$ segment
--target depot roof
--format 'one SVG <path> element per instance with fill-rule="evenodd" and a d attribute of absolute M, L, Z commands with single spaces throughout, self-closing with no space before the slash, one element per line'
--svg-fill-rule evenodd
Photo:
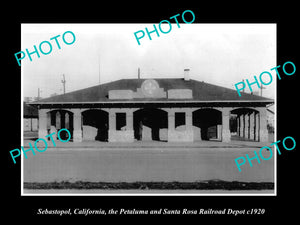
<path fill-rule="evenodd" d="M 232 89 L 227 88 L 207 83 L 202 81 L 191 80 L 185 80 L 182 78 L 168 78 L 164 79 L 160 78 L 158 79 L 153 79 L 158 83 L 159 87 L 166 91 L 173 89 L 188 89 L 192 90 L 192 98 L 186 99 L 170 99 L 166 97 L 164 98 L 142 98 L 122 99 L 121 102 L 159 102 L 157 101 L 170 102 L 175 102 L 179 101 L 190 102 L 222 102 L 226 101 L 241 102 L 264 102 L 273 103 L 272 99 L 246 93 L 241 93 L 241 97 L 239 97 L 237 91 Z M 141 88 L 142 83 L 147 79 L 123 79 L 79 90 L 60 95 L 53 96 L 48 98 L 41 99 L 40 101 L 34 102 L 31 104 L 45 104 L 68 103 L 109 103 L 120 102 L 118 99 L 110 99 L 108 96 L 109 91 L 114 90 L 128 90 L 137 91 L 137 88 Z"/>
<path fill-rule="evenodd" d="M 24 118 L 38 118 L 38 111 L 35 107 L 28 105 L 25 101 L 23 104 L 23 112 Z"/>

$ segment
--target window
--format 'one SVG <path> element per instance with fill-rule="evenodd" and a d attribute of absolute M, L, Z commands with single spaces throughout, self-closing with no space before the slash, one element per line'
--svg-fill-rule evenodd
<path fill-rule="evenodd" d="M 186 119 L 185 112 L 175 112 L 175 128 L 177 128 L 179 126 L 186 125 Z"/>
<path fill-rule="evenodd" d="M 125 128 L 126 124 L 126 113 L 116 113 L 116 130 L 123 130 Z"/>

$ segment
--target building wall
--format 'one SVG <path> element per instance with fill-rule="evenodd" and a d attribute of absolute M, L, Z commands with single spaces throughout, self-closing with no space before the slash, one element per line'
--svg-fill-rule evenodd
<path fill-rule="evenodd" d="M 23 118 L 23 127 L 24 131 L 38 131 L 38 119 L 36 118 Z"/>
<path fill-rule="evenodd" d="M 164 127 L 156 127 L 156 135 L 158 135 L 160 141 L 177 142 L 191 142 L 201 140 L 201 132 L 206 132 L 200 127 L 195 127 L 193 123 L 193 116 L 201 116 L 202 114 L 193 114 L 193 112 L 207 108 L 163 108 L 157 109 L 164 113 L 156 115 L 157 119 L 163 117 L 168 126 Z M 140 110 L 140 108 L 127 108 L 102 108 L 98 110 L 106 113 L 101 116 L 106 118 L 108 134 L 107 140 L 110 142 L 135 142 L 134 112 Z M 258 141 L 267 141 L 268 134 L 267 129 L 267 116 L 265 107 L 257 107 L 253 112 L 241 114 L 238 115 L 239 122 L 238 133 L 248 139 L 252 139 Z M 90 109 L 71 108 L 73 109 L 62 109 L 71 112 L 72 117 L 70 127 L 72 128 L 73 140 L 79 142 L 83 140 L 98 140 L 95 138 L 99 133 L 99 129 L 89 126 L 83 124 L 83 112 Z M 230 114 L 235 110 L 240 108 L 226 107 L 210 107 L 209 109 L 217 111 L 221 117 L 221 121 L 215 123 L 216 135 L 215 140 L 219 140 L 223 142 L 227 142 L 231 141 L 230 124 L 229 126 Z M 47 129 L 47 124 L 54 124 L 49 120 L 53 119 L 46 114 L 55 109 L 39 109 L 39 136 L 42 138 L 50 132 Z M 142 129 L 142 140 L 153 140 L 153 126 L 152 128 L 143 124 Z M 125 125 L 120 129 L 116 128 L 117 123 L 116 118 L 117 113 L 125 113 Z M 179 112 L 185 115 L 184 124 L 176 127 L 175 114 Z M 204 121 L 208 118 L 199 118 Z M 54 125 L 53 129 L 57 129 Z"/>

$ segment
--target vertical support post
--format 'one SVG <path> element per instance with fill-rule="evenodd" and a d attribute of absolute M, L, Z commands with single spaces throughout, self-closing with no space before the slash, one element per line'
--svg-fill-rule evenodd
<path fill-rule="evenodd" d="M 188 109 L 187 109 L 185 113 L 186 119 L 185 118 L 186 122 L 186 130 L 188 138 L 189 143 L 194 141 L 194 132 L 192 122 L 193 124 L 193 115 L 192 110 Z M 175 121 L 175 118 L 174 119 Z"/>
<path fill-rule="evenodd" d="M 242 114 L 240 116 L 240 137 L 243 137 L 244 139 L 245 135 L 245 116 L 246 115 Z"/>
<path fill-rule="evenodd" d="M 46 113 L 47 117 L 47 129 L 50 129 L 51 127 L 51 113 L 49 112 Z"/>
<path fill-rule="evenodd" d="M 126 113 L 126 130 L 133 130 L 133 111 L 129 109 Z"/>
<path fill-rule="evenodd" d="M 59 111 L 57 111 L 55 117 L 56 117 L 55 122 L 56 122 L 55 126 L 57 130 L 60 130 L 62 128 L 61 125 L 61 115 Z"/>
<path fill-rule="evenodd" d="M 116 115 L 115 111 L 109 110 L 109 130 L 115 131 L 116 129 Z"/>
<path fill-rule="evenodd" d="M 168 142 L 172 142 L 173 138 L 172 137 L 175 130 L 175 114 L 174 110 L 170 109 L 168 111 Z"/>
<path fill-rule="evenodd" d="M 230 142 L 231 137 L 230 130 L 230 126 L 229 122 L 230 116 L 230 109 L 228 108 L 222 108 L 222 142 Z"/>
<path fill-rule="evenodd" d="M 168 112 L 168 129 L 172 131 L 175 130 L 175 112 L 171 110 L 171 111 Z"/>
<path fill-rule="evenodd" d="M 237 136 L 240 136 L 240 117 L 238 114 L 237 119 Z"/>
<path fill-rule="evenodd" d="M 108 141 L 110 142 L 114 142 L 115 138 L 116 126 L 116 113 L 113 109 L 109 109 L 108 111 L 109 115 L 109 124 L 108 137 Z"/>
<path fill-rule="evenodd" d="M 67 113 L 69 112 L 65 113 L 65 128 L 69 130 L 70 128 L 70 122 L 69 113 Z"/>
<path fill-rule="evenodd" d="M 260 135 L 259 128 L 259 113 L 257 112 L 255 112 L 255 141 L 259 141 L 259 133 Z"/>
<path fill-rule="evenodd" d="M 133 117 L 133 111 L 132 109 L 128 109 L 128 111 L 126 111 L 126 142 L 134 142 L 134 134 Z"/>
<path fill-rule="evenodd" d="M 191 110 L 187 110 L 185 113 L 186 119 L 186 130 L 192 130 L 192 111 Z"/>
<path fill-rule="evenodd" d="M 250 140 L 254 140 L 255 138 L 254 134 L 255 128 L 255 122 L 254 124 L 255 117 L 255 112 L 251 112 L 249 115 L 249 121 L 250 131 L 249 130 L 250 134 L 249 133 Z"/>
<path fill-rule="evenodd" d="M 82 119 L 81 110 L 79 109 L 72 109 L 73 115 L 73 141 L 76 142 L 82 142 Z"/>
<path fill-rule="evenodd" d="M 50 118 L 49 117 L 50 121 L 50 124 L 49 122 L 50 126 L 50 134 L 55 133 L 53 136 L 52 134 L 52 138 L 55 140 L 57 140 L 57 136 L 56 121 L 56 114 L 53 116 L 51 116 L 51 112 L 48 113 L 48 114 Z M 50 140 L 50 137 L 47 139 Z M 53 121 L 51 120 L 54 119 Z"/>
<path fill-rule="evenodd" d="M 264 108 L 260 108 L 259 111 L 259 122 L 260 120 L 259 126 L 260 132 L 259 137 L 259 141 L 262 142 L 266 142 L 268 141 L 268 137 L 267 122 L 267 111 L 265 107 Z"/>
<path fill-rule="evenodd" d="M 244 127 L 245 133 L 245 138 L 248 139 L 249 139 L 249 115 L 247 112 L 245 115 L 245 129 Z"/>
<path fill-rule="evenodd" d="M 45 139 L 45 136 L 48 135 L 47 126 L 47 111 L 49 110 L 45 109 L 39 109 L 38 114 L 39 118 L 39 122 L 38 137 L 41 138 Z"/>

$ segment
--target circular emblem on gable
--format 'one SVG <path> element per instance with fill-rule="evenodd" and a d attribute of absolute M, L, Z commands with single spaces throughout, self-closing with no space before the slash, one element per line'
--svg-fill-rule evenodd
<path fill-rule="evenodd" d="M 144 95 L 148 97 L 152 97 L 156 93 L 159 88 L 159 86 L 158 82 L 152 79 L 148 79 L 150 80 L 146 80 L 142 83 L 141 88 L 142 91 Z"/>

